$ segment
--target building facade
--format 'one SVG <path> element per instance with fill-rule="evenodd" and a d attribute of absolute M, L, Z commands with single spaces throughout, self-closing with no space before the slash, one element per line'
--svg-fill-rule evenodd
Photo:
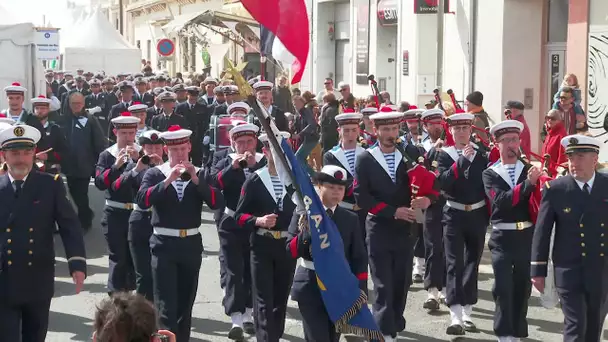
<path fill-rule="evenodd" d="M 605 112 L 596 118 L 594 113 L 601 108 L 607 108 L 608 96 L 601 96 L 602 92 L 608 92 L 608 75 L 600 74 L 601 66 L 608 66 L 608 0 L 445 0 L 443 22 L 442 90 L 452 89 L 460 101 L 473 90 L 484 92 L 484 106 L 495 122 L 502 119 L 502 105 L 508 100 L 519 100 L 526 105 L 525 115 L 532 131 L 539 132 L 542 127 L 544 115 L 551 106 L 553 94 L 557 91 L 565 73 L 577 74 L 583 95 L 583 107 L 589 114 L 589 124 L 595 135 L 605 134 L 602 125 Z M 356 96 L 363 97 L 371 94 L 366 75 L 374 74 L 380 89 L 390 93 L 394 102 L 405 100 L 420 106 L 433 97 L 433 90 L 437 87 L 438 29 L 437 0 L 335 0 L 317 1 L 307 0 L 311 29 L 311 51 L 301 88 L 320 91 L 325 77 L 332 77 L 337 82 L 344 81 L 350 84 Z M 540 136 L 532 134 L 534 150 L 540 150 Z"/>
<path fill-rule="evenodd" d="M 97 0 L 108 19 L 125 38 L 141 50 L 142 59 L 149 61 L 154 68 L 167 71 L 173 75 L 177 72 L 188 73 L 208 73 L 218 78 L 224 67 L 224 56 L 235 62 L 249 61 L 252 74 L 259 69 L 259 28 L 239 1 L 228 0 Z M 157 50 L 157 43 L 162 39 L 171 39 L 175 48 L 172 56 L 162 56 Z"/>

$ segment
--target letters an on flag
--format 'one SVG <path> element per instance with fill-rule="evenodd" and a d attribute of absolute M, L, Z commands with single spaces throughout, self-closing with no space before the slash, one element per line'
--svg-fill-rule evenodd
<path fill-rule="evenodd" d="M 308 14 L 304 0 L 242 0 L 241 2 L 251 15 L 261 26 L 261 39 L 264 43 L 263 30 L 266 29 L 276 36 L 270 44 L 275 46 L 277 38 L 288 52 L 293 56 L 294 60 L 292 64 L 293 76 L 291 83 L 294 84 L 300 82 L 305 68 L 310 46 L 310 34 Z"/>
<path fill-rule="evenodd" d="M 345 257 L 343 243 L 339 232 L 334 222 L 328 217 L 307 173 L 297 160 L 287 141 L 279 135 L 275 134 L 280 144 L 282 151 L 273 151 L 273 156 L 277 153 L 284 153 L 302 195 L 308 223 L 312 238 L 311 249 L 317 276 L 317 282 L 327 311 L 338 332 L 360 335 L 370 341 L 384 341 L 383 337 L 367 305 L 367 296 L 359 287 L 359 280 L 352 272 Z M 280 172 L 279 175 L 286 184 L 290 183 Z"/>

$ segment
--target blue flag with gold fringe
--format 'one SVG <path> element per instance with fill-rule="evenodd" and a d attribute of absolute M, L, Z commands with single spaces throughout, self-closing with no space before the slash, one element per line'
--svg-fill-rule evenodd
<path fill-rule="evenodd" d="M 319 288 L 327 311 L 338 332 L 361 336 L 370 341 L 384 341 L 383 337 L 367 305 L 367 296 L 359 287 L 360 282 L 352 272 L 344 254 L 344 248 L 341 236 L 335 224 L 327 215 L 323 205 L 306 172 L 297 160 L 286 139 L 281 139 L 280 145 L 287 159 L 292 167 L 292 171 L 303 197 L 308 217 L 308 222 L 312 236 L 311 249 Z"/>

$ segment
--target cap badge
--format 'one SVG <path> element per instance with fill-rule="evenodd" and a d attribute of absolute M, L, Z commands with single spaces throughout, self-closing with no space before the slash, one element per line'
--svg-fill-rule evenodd
<path fill-rule="evenodd" d="M 150 135 L 150 139 L 152 142 L 157 141 L 159 137 L 158 136 L 156 133 L 154 133 Z"/>
<path fill-rule="evenodd" d="M 13 132 L 16 137 L 22 137 L 25 133 L 25 131 L 23 127 L 19 127 L 19 126 L 14 128 Z"/>
<path fill-rule="evenodd" d="M 340 171 L 336 171 L 334 174 L 334 178 L 338 180 L 342 180 L 344 177 L 343 173 Z"/>
<path fill-rule="evenodd" d="M 568 142 L 569 142 L 569 145 L 577 145 L 579 141 L 577 140 L 579 139 L 572 137 L 574 138 L 570 138 Z"/>

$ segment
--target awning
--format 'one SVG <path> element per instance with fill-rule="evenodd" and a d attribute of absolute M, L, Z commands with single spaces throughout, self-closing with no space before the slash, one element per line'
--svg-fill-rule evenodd
<path fill-rule="evenodd" d="M 179 32 L 185 27 L 193 24 L 198 25 L 203 24 L 216 26 L 224 28 L 229 28 L 223 22 L 236 22 L 243 23 L 249 26 L 258 26 L 259 24 L 252 19 L 223 12 L 210 9 L 205 9 L 205 10 L 193 13 L 186 14 L 175 17 L 174 19 L 162 27 L 167 34 L 171 32 Z"/>

